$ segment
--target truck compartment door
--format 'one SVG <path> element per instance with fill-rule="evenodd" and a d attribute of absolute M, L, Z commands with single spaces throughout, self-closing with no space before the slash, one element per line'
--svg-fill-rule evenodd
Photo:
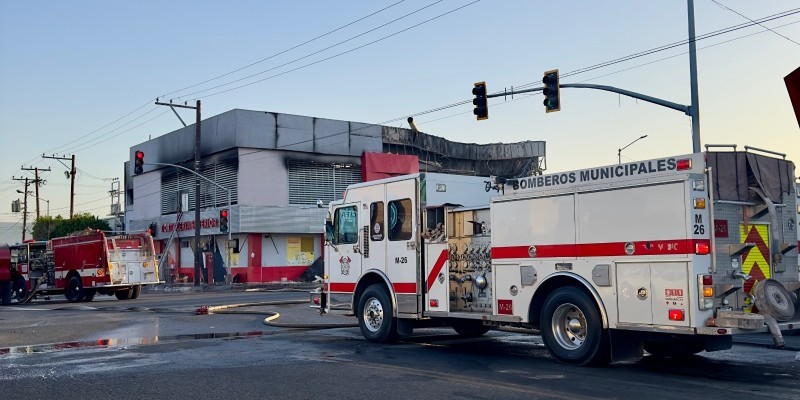
<path fill-rule="evenodd" d="M 616 267 L 619 292 L 617 298 L 619 314 L 619 322 L 626 323 L 685 326 L 689 326 L 691 309 L 689 301 L 688 266 L 687 262 L 655 262 L 651 263 L 618 263 Z M 682 320 L 676 318 L 683 315 Z"/>

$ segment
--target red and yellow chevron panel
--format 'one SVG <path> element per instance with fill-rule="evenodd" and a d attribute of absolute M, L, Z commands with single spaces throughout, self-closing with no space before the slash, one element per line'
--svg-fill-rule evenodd
<path fill-rule="evenodd" d="M 742 271 L 752 277 L 752 278 L 744 283 L 744 291 L 749 294 L 755 282 L 762 281 L 771 277 L 771 273 L 769 261 L 769 234 L 768 225 L 762 224 L 749 224 L 745 233 L 745 225 L 740 225 L 740 238 L 742 243 L 754 243 L 757 245 L 750 249 L 743 254 L 742 261 Z"/>

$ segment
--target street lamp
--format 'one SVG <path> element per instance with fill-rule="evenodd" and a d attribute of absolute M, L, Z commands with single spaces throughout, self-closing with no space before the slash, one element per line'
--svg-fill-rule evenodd
<path fill-rule="evenodd" d="M 618 163 L 621 164 L 621 151 L 627 148 L 636 142 L 647 137 L 649 135 L 642 135 L 642 136 L 636 139 L 627 145 L 622 148 L 619 148 L 618 151 Z"/>

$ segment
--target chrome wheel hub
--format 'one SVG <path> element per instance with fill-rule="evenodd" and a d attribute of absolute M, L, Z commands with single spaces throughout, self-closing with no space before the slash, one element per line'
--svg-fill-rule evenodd
<path fill-rule="evenodd" d="M 551 329 L 554 337 L 560 347 L 570 350 L 575 350 L 581 347 L 585 341 L 587 336 L 587 326 L 586 319 L 582 311 L 576 306 L 569 303 L 560 305 L 555 311 L 551 323 Z"/>

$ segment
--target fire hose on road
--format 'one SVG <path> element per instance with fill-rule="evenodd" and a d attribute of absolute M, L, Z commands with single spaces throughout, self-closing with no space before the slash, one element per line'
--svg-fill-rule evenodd
<path fill-rule="evenodd" d="M 358 323 L 284 323 L 276 322 L 281 316 L 279 312 L 274 311 L 260 310 L 256 311 L 250 310 L 236 310 L 246 307 L 272 306 L 302 304 L 308 304 L 308 300 L 288 300 L 284 301 L 275 301 L 246 303 L 205 307 L 206 313 L 225 314 L 256 314 L 254 315 L 269 314 L 262 322 L 266 325 L 276 327 L 302 329 L 328 329 L 357 327 Z"/>

